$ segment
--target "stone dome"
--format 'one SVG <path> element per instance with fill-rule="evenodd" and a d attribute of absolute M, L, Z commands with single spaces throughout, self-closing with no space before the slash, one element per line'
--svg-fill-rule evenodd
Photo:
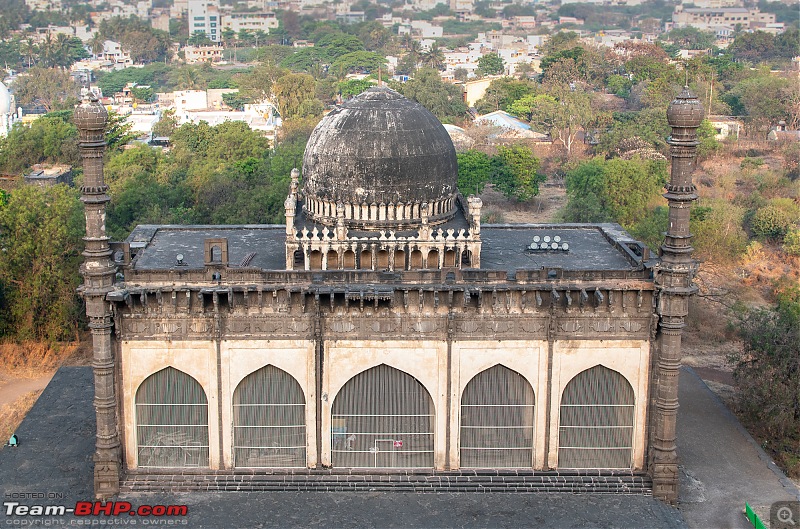
<path fill-rule="evenodd" d="M 366 91 L 332 111 L 314 129 L 306 147 L 303 162 L 303 172 L 306 215 L 324 224 L 333 224 L 338 210 L 346 224 L 363 228 L 406 227 L 418 224 L 425 215 L 431 224 L 443 222 L 455 215 L 457 184 L 457 165 L 455 149 L 449 135 L 439 120 L 424 107 L 387 88 L 377 87 Z"/>
<path fill-rule="evenodd" d="M 104 133 L 108 120 L 108 112 L 98 100 L 96 95 L 86 89 L 82 89 L 82 100 L 80 104 L 76 106 L 73 115 L 73 121 L 82 137 L 89 134 L 100 135 Z"/>
<path fill-rule="evenodd" d="M 671 127 L 687 128 L 695 128 L 699 127 L 702 121 L 704 112 L 703 106 L 696 96 L 689 91 L 688 87 L 684 87 L 683 91 L 671 102 L 667 110 L 667 116 L 668 122 Z"/>
<path fill-rule="evenodd" d="M 11 97 L 9 92 L 6 86 L 0 81 L 0 116 L 6 115 L 10 113 L 11 109 Z"/>

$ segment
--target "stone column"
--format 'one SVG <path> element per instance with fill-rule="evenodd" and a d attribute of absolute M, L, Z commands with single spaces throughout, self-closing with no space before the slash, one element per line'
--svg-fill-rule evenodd
<path fill-rule="evenodd" d="M 703 108 L 700 102 L 687 88 L 668 106 L 667 117 L 673 133 L 667 141 L 671 146 L 671 176 L 665 196 L 669 203 L 669 227 L 661 249 L 662 261 L 655 280 L 659 295 L 657 309 L 659 317 L 659 330 L 656 347 L 658 355 L 654 376 L 655 386 L 655 404 L 651 427 L 649 467 L 653 480 L 653 496 L 671 503 L 676 502 L 678 497 L 678 457 L 676 451 L 676 424 L 678 405 L 678 372 L 681 361 L 681 337 L 688 311 L 689 297 L 698 290 L 691 281 L 697 264 L 692 258 L 691 235 L 689 229 L 690 205 L 697 198 L 696 189 L 692 182 L 692 175 L 698 142 L 697 131 L 703 116 Z"/>
<path fill-rule="evenodd" d="M 85 282 L 80 290 L 85 302 L 93 344 L 93 367 L 95 383 L 95 396 L 94 403 L 97 425 L 94 476 L 95 496 L 100 499 L 106 499 L 119 493 L 121 463 L 114 376 L 115 365 L 112 344 L 113 321 L 111 304 L 105 299 L 107 293 L 112 290 L 117 268 L 113 260 L 105 225 L 106 205 L 110 200 L 103 177 L 103 157 L 106 145 L 104 134 L 108 119 L 108 113 L 92 93 L 84 89 L 82 103 L 75 108 L 74 121 L 79 133 L 79 143 L 84 170 L 84 182 L 81 190 L 85 213 L 86 225 L 84 260 L 80 270 Z"/>

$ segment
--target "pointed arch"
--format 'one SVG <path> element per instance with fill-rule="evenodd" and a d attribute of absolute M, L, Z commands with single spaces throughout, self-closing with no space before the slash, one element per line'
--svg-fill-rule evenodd
<path fill-rule="evenodd" d="M 206 394 L 199 382 L 189 375 L 172 367 L 167 367 L 151 375 L 140 384 L 135 396 L 138 467 L 209 467 L 209 456 L 208 406 Z"/>
<path fill-rule="evenodd" d="M 475 375 L 465 387 L 461 400 L 460 467 L 465 468 L 530 468 L 533 464 L 533 452 L 535 412 L 535 400 L 533 388 L 521 374 L 498 364 Z"/>
<path fill-rule="evenodd" d="M 234 465 L 238 467 L 306 467 L 306 431 L 305 398 L 300 384 L 288 373 L 272 365 L 267 365 L 248 375 L 239 383 L 233 394 L 233 435 Z"/>
<path fill-rule="evenodd" d="M 631 468 L 635 409 L 635 396 L 633 388 L 621 373 L 601 365 L 597 365 L 578 374 L 566 385 L 561 399 L 559 432 L 558 463 L 559 468 L 597 468 L 616 469 Z"/>
<path fill-rule="evenodd" d="M 426 388 L 415 378 L 407 373 L 386 365 L 382 364 L 355 375 L 347 382 L 337 394 L 332 406 L 332 463 L 334 467 L 423 468 L 431 468 L 434 464 L 434 437 L 435 413 L 432 399 Z"/>

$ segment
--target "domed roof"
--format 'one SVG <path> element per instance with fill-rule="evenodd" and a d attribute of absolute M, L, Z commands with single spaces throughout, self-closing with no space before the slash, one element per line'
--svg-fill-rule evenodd
<path fill-rule="evenodd" d="M 11 97 L 9 92 L 6 86 L 0 81 L 0 115 L 7 115 L 11 110 Z"/>
<path fill-rule="evenodd" d="M 369 89 L 331 112 L 314 128 L 306 148 L 303 163 L 306 196 L 333 203 L 352 204 L 438 204 L 456 194 L 457 164 L 455 150 L 449 135 L 438 119 L 424 107 L 387 88 L 379 87 Z M 448 211 L 430 210 L 446 215 L 450 213 L 448 206 Z"/>
<path fill-rule="evenodd" d="M 669 125 L 673 127 L 690 128 L 695 128 L 699 127 L 703 118 L 704 110 L 702 104 L 696 96 L 691 93 L 688 87 L 684 87 L 683 91 L 671 102 L 667 110 L 667 116 Z"/>

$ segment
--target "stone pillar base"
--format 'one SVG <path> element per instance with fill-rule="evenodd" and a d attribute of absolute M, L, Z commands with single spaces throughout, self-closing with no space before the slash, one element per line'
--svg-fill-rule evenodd
<path fill-rule="evenodd" d="M 94 472 L 94 490 L 96 499 L 105 500 L 119 494 L 120 488 L 120 463 L 117 461 L 99 460 L 96 453 L 93 461 L 95 461 Z"/>
<path fill-rule="evenodd" d="M 651 473 L 653 481 L 653 497 L 673 505 L 677 503 L 678 497 L 678 467 L 677 463 L 661 463 L 659 464 L 654 464 L 651 469 Z"/>

